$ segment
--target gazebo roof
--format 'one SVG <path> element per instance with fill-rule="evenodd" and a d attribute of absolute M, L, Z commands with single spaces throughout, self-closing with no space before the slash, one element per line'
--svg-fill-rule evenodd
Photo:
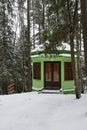
<path fill-rule="evenodd" d="M 36 48 L 32 50 L 31 55 L 32 53 L 32 57 L 39 57 L 46 56 L 55 55 L 59 56 L 70 57 L 71 56 L 70 45 L 66 43 L 63 43 L 63 46 L 61 46 L 57 47 L 57 50 L 51 50 L 45 51 L 43 45 L 40 45 L 36 46 Z M 76 50 L 74 48 L 74 54 L 76 54 Z"/>

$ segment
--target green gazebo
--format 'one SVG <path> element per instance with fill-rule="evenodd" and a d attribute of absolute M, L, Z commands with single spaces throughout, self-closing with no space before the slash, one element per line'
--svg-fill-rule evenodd
<path fill-rule="evenodd" d="M 67 51 L 67 48 L 54 51 L 50 54 L 46 54 L 45 56 L 43 49 L 42 51 L 41 48 L 39 49 L 34 50 L 36 51 L 32 51 L 32 83 L 33 89 L 37 89 L 39 90 L 43 89 L 48 90 L 69 90 L 73 89 L 74 91 L 74 84 L 72 70 L 71 57 L 69 48 Z"/>

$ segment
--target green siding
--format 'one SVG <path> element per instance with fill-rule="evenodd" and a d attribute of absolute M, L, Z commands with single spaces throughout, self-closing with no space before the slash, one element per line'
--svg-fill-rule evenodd
<path fill-rule="evenodd" d="M 74 88 L 74 84 L 73 80 L 71 81 L 65 81 L 64 78 L 64 62 L 71 62 L 71 58 L 69 57 L 52 57 L 54 58 L 48 57 L 39 57 L 37 58 L 32 58 L 32 63 L 37 62 L 41 62 L 41 80 L 37 80 L 33 79 L 33 73 L 32 75 L 32 86 L 37 89 L 41 89 L 44 88 L 44 62 L 47 61 L 53 61 L 51 62 L 56 61 L 60 61 L 61 63 L 61 88 L 64 89 L 68 89 L 72 88 L 70 89 Z M 33 72 L 33 70 L 31 71 Z"/>

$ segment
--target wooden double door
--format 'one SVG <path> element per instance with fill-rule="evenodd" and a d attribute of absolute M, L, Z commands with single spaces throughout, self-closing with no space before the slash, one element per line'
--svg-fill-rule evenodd
<path fill-rule="evenodd" d="M 61 63 L 59 62 L 44 62 L 44 81 L 45 79 L 44 84 L 44 88 L 46 89 L 53 90 L 57 90 L 61 88 Z"/>

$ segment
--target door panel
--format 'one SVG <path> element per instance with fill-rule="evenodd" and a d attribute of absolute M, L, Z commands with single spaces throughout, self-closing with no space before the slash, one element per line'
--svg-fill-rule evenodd
<path fill-rule="evenodd" d="M 53 63 L 53 79 L 54 83 L 55 81 L 59 81 L 59 64 L 57 63 Z"/>
<path fill-rule="evenodd" d="M 52 77 L 51 69 L 51 65 L 50 62 L 46 62 L 48 63 L 45 63 L 45 89 L 51 89 Z"/>
<path fill-rule="evenodd" d="M 46 78 L 45 76 L 46 80 L 47 81 L 51 81 L 51 76 L 52 78 L 51 71 L 51 64 L 50 63 L 46 63 L 45 74 Z"/>
<path fill-rule="evenodd" d="M 62 88 L 61 87 L 61 80 L 60 76 L 61 78 L 60 74 L 61 74 L 60 62 L 45 62 L 44 65 L 45 72 L 44 73 L 44 77 L 45 75 L 44 80 L 45 78 L 44 84 L 44 88 L 47 89 L 54 89 L 54 90 Z"/>

